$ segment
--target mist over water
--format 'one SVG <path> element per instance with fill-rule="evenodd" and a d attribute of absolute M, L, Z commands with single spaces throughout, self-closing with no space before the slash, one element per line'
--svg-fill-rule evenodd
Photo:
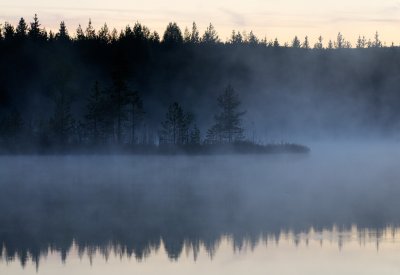
<path fill-rule="evenodd" d="M 128 256 L 144 259 L 162 246 L 168 258 L 181 261 L 186 247 L 190 247 L 196 255 L 202 246 L 209 255 L 216 254 L 223 238 L 228 237 L 234 248 L 240 251 L 246 243 L 256 246 L 260 241 L 273 239 L 280 243 L 282 234 L 290 233 L 294 241 L 300 233 L 319 232 L 346 232 L 350 230 L 375 232 L 377 241 L 385 230 L 395 230 L 399 225 L 400 194 L 398 160 L 400 156 L 400 148 L 397 143 L 371 141 L 354 143 L 313 143 L 309 154 L 293 155 L 236 155 L 200 156 L 1 156 L 0 161 L 0 241 L 4 248 L 1 253 L 3 259 L 20 261 L 24 266 L 30 258 L 39 265 L 41 258 L 51 250 L 59 252 L 64 262 L 72 248 L 82 253 L 99 249 L 105 253 L 108 249 L 113 248 Z"/>

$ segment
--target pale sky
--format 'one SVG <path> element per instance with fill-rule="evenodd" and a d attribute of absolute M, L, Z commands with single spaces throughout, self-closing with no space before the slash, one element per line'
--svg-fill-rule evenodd
<path fill-rule="evenodd" d="M 92 19 L 93 24 L 97 27 L 107 22 L 110 27 L 122 28 L 128 24 L 132 25 L 137 21 L 162 34 L 168 22 L 175 21 L 183 30 L 186 25 L 190 28 L 192 21 L 196 21 L 201 33 L 211 21 L 215 25 L 221 39 L 226 39 L 233 29 L 243 31 L 253 30 L 257 36 L 272 39 L 276 37 L 282 42 L 292 40 L 295 34 L 302 38 L 307 34 L 313 43 L 320 34 L 325 38 L 325 43 L 330 39 L 334 39 L 339 31 L 343 33 L 346 39 L 354 42 L 360 34 L 372 39 L 375 31 L 379 32 L 382 39 L 390 44 L 393 40 L 396 44 L 400 44 L 400 1 L 392 0 L 265 0 L 208 0 L 194 1 L 172 0 L 148 0 L 144 1 L 126 0 L 15 0 L 0 0 L 0 22 L 8 21 L 15 25 L 21 16 L 30 21 L 34 13 L 37 13 L 42 24 L 47 29 L 56 30 L 61 20 L 65 21 L 71 33 L 74 33 L 78 24 L 87 25 L 88 19 Z"/>

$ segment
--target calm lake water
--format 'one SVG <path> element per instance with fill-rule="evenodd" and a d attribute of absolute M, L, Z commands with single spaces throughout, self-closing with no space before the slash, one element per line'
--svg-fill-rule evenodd
<path fill-rule="evenodd" d="M 238 155 L 185 157 L 133 156 L 0 156 L 0 268 L 0 274 L 232 274 L 399 274 L 400 270 L 400 197 L 400 144 L 385 145 L 371 143 L 342 145 L 322 144 L 312 146 L 312 152 L 307 155 L 236 156 Z"/>

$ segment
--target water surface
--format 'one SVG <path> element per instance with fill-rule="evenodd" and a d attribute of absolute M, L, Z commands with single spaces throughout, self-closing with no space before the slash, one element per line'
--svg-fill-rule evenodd
<path fill-rule="evenodd" d="M 400 267 L 396 258 L 400 253 L 398 229 L 400 218 L 400 172 L 398 165 L 400 146 L 370 143 L 345 145 L 315 145 L 309 155 L 236 156 L 232 155 L 187 157 L 181 156 L 6 156 L 0 157 L 0 242 L 3 247 L 1 251 L 0 274 L 112 274 L 127 274 L 133 272 L 152 274 L 241 274 L 245 273 L 260 274 L 340 274 L 364 273 L 398 274 Z"/>

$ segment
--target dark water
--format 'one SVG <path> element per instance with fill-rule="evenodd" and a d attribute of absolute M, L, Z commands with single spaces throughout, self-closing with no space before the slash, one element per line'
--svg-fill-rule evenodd
<path fill-rule="evenodd" d="M 374 263 L 374 267 L 391 275 L 400 271 L 400 265 L 390 261 L 393 255 L 400 256 L 400 247 L 397 229 L 400 223 L 400 149 L 392 145 L 366 144 L 345 145 L 315 145 L 310 155 L 235 156 L 167 157 L 144 156 L 25 156 L 0 158 L 0 236 L 1 249 L 0 274 L 11 274 L 67 274 L 73 270 L 75 274 L 110 274 L 118 270 L 121 274 L 133 267 L 151 274 L 164 273 L 187 273 L 240 274 L 252 266 L 254 272 L 265 270 L 281 274 L 329 274 L 323 265 L 342 264 L 343 270 L 351 274 L 357 271 L 352 264 L 346 265 L 344 259 L 356 255 L 361 262 Z M 312 264 L 314 257 L 326 255 L 317 262 L 322 266 L 307 270 L 307 258 Z M 287 262 L 303 264 L 291 269 L 286 266 Z M 367 257 L 379 256 L 375 262 Z"/>

